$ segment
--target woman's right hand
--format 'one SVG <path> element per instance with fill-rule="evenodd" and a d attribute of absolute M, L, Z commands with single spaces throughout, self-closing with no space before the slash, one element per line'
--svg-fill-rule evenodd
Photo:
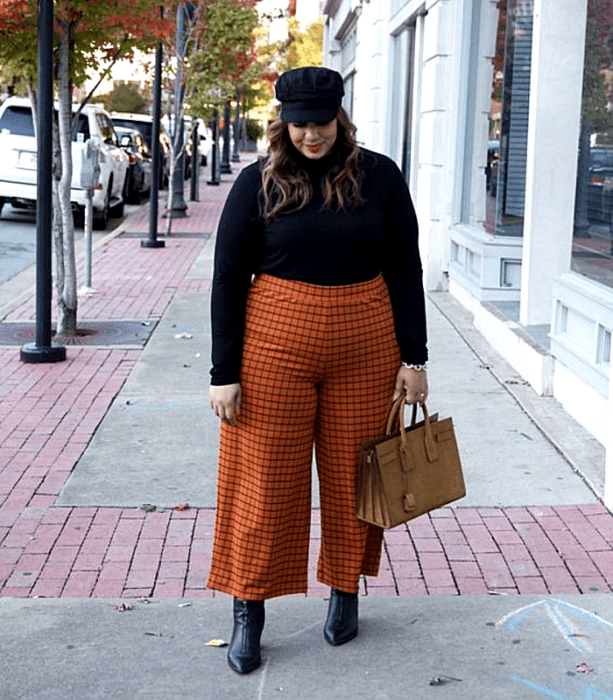
<path fill-rule="evenodd" d="M 213 412 L 219 417 L 232 425 L 236 425 L 239 412 L 242 393 L 240 383 L 216 386 L 210 386 L 209 394 L 210 396 L 210 405 Z"/>

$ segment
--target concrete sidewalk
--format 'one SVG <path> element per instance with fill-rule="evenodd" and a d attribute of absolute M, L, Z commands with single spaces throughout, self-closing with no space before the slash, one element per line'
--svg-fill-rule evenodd
<path fill-rule="evenodd" d="M 469 492 L 463 501 L 387 533 L 381 576 L 362 582 L 362 631 L 355 643 L 333 651 L 320 639 L 327 591 L 313 579 L 320 532 L 315 495 L 312 526 L 312 569 L 308 595 L 270 602 L 264 668 L 248 678 L 238 678 L 226 668 L 224 651 L 203 646 L 210 637 L 229 637 L 229 600 L 205 588 L 214 516 L 217 425 L 208 408 L 209 331 L 208 312 L 214 232 L 228 190 L 244 160 L 218 188 L 201 183 L 200 202 L 189 202 L 188 218 L 177 220 L 163 250 L 140 248 L 149 226 L 146 206 L 98 243 L 94 253 L 93 294 L 79 300 L 79 326 L 92 332 L 68 348 L 68 361 L 57 365 L 23 365 L 19 360 L 19 333 L 31 328 L 35 308 L 32 288 L 24 289 L 0 309 L 0 537 L 0 599 L 3 699 L 87 697 L 273 698 L 290 693 L 297 698 L 387 698 L 403 692 L 414 697 L 613 697 L 610 656 L 613 608 L 608 595 L 613 588 L 613 516 L 601 505 L 601 447 L 549 399 L 536 396 L 474 330 L 469 314 L 446 293 L 431 294 L 428 304 L 432 392 L 429 409 L 454 418 Z M 122 613 L 113 608 L 123 600 L 133 608 Z M 595 672 L 584 674 L 576 670 L 585 661 Z M 535 606 L 512 618 L 514 612 L 534 602 Z"/>
<path fill-rule="evenodd" d="M 68 698 L 130 700 L 143 697 L 152 700 L 271 700 L 282 698 L 297 700 L 364 700 L 396 698 L 472 700 L 476 698 L 503 699 L 611 700 L 613 696 L 613 666 L 611 662 L 613 603 L 609 596 L 573 596 L 558 600 L 511 596 L 490 598 L 445 596 L 434 598 L 366 598 L 361 601 L 360 634 L 350 644 L 332 649 L 321 636 L 326 602 L 313 599 L 277 599 L 267 603 L 267 620 L 262 641 L 263 667 L 247 676 L 239 676 L 226 667 L 226 649 L 206 646 L 208 640 L 229 638 L 228 601 L 208 600 L 162 599 L 152 603 L 132 602 L 132 609 L 122 612 L 110 601 L 0 599 L 3 700 L 64 700 Z"/>

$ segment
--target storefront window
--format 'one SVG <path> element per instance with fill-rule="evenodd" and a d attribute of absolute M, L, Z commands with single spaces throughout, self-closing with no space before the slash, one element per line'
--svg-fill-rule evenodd
<path fill-rule="evenodd" d="M 489 120 L 489 132 L 487 162 L 485 175 L 486 199 L 486 215 L 485 228 L 488 233 L 501 236 L 521 236 L 523 231 L 530 86 L 530 81 L 534 0 L 501 0 L 498 4 L 498 24 L 495 55 L 493 61 L 493 74 Z"/>
<path fill-rule="evenodd" d="M 580 138 L 579 137 L 574 229 L 571 270 L 613 288 L 613 0 L 588 0 Z"/>

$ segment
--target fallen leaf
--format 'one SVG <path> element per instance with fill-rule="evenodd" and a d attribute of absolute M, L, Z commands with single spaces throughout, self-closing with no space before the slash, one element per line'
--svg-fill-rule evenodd
<path fill-rule="evenodd" d="M 119 612 L 124 612 L 128 611 L 133 610 L 133 606 L 129 604 L 123 602 L 115 606 L 115 610 Z"/>
<path fill-rule="evenodd" d="M 225 641 L 221 639 L 210 639 L 206 644 L 207 646 L 216 647 L 224 647 L 228 646 L 228 642 Z"/>
<path fill-rule="evenodd" d="M 449 682 L 461 682 L 461 679 L 451 677 L 443 675 L 437 676 L 430 679 L 429 684 L 432 686 L 443 685 Z"/>
<path fill-rule="evenodd" d="M 176 505 L 173 510 L 180 511 L 185 511 L 191 509 L 191 505 L 187 502 Z"/>
<path fill-rule="evenodd" d="M 588 665 L 585 663 L 581 663 L 583 664 L 579 664 L 576 668 L 576 671 L 579 673 L 588 674 L 593 673 L 593 668 L 592 668 Z"/>
<path fill-rule="evenodd" d="M 157 510 L 157 506 L 156 506 L 152 504 L 147 504 L 147 503 L 141 505 L 140 509 L 146 512 L 154 512 Z"/>

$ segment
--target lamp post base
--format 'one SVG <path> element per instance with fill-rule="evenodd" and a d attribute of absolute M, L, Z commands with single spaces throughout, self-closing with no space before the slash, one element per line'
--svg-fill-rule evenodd
<path fill-rule="evenodd" d="M 20 353 L 20 358 L 22 362 L 29 363 L 50 363 L 66 361 L 66 348 L 60 345 L 40 346 L 35 343 L 29 343 L 22 346 Z"/>

